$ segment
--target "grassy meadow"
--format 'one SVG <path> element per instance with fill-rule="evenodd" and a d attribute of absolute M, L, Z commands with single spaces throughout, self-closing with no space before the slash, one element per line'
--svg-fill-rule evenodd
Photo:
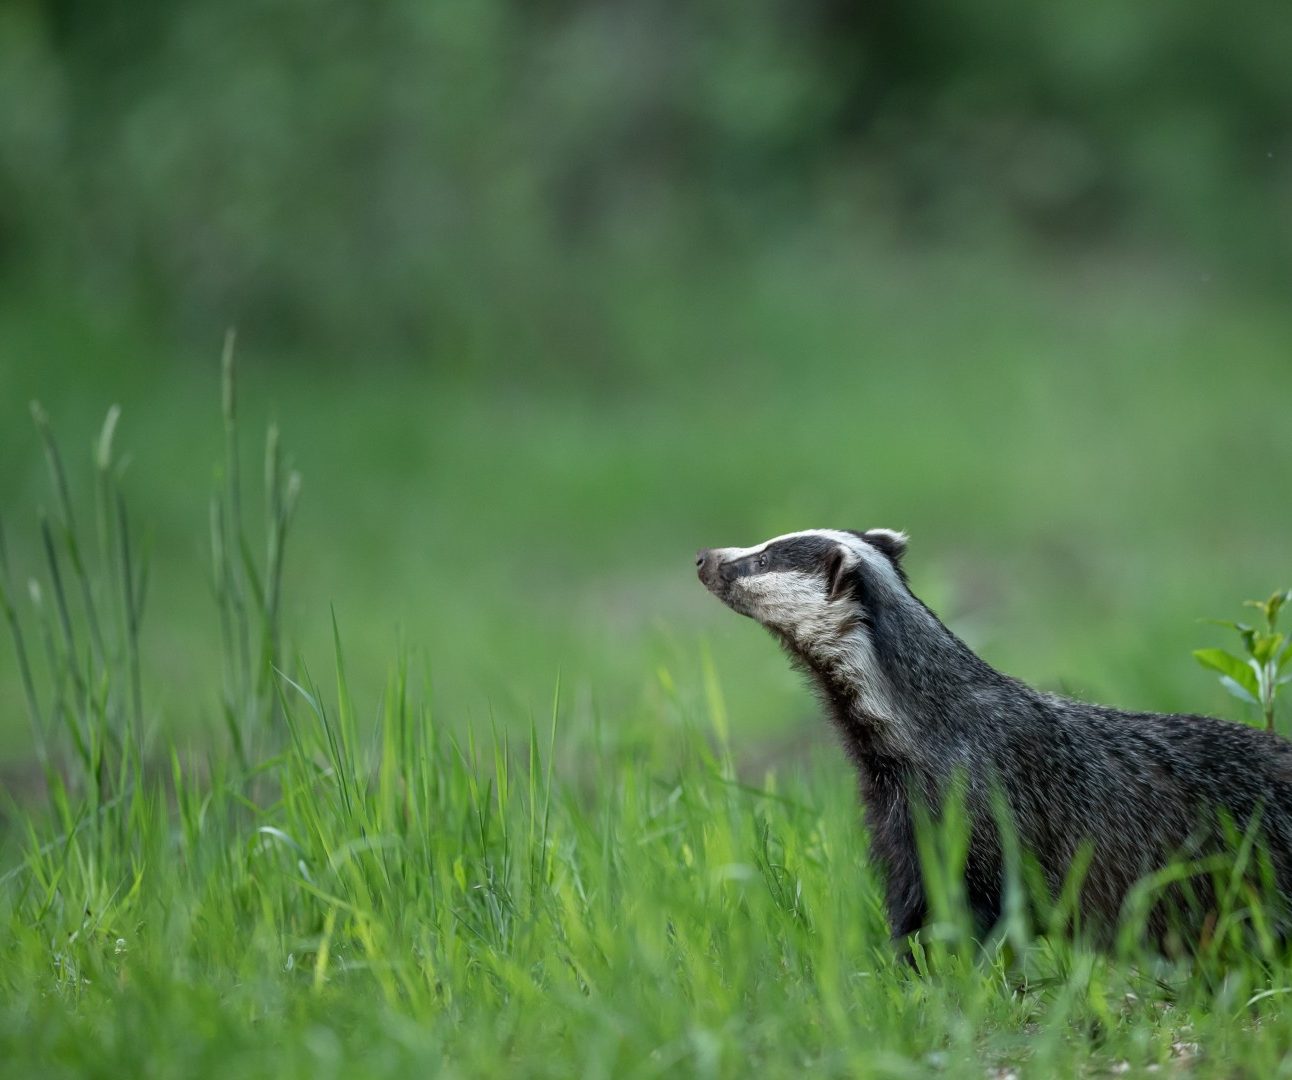
<path fill-rule="evenodd" d="M 1261 933 L 1261 906 L 1236 888 L 1193 962 L 1146 955 L 1133 909 L 1114 948 L 1100 954 L 1049 930 L 1067 919 L 1062 896 L 1030 927 L 1013 905 L 1000 940 L 973 942 L 955 883 L 960 839 L 952 828 L 922 837 L 935 915 L 907 967 L 892 950 L 850 769 L 810 695 L 762 629 L 722 608 L 695 580 L 693 552 L 812 527 L 907 529 L 912 587 L 991 663 L 1040 687 L 1136 709 L 1197 711 L 1259 724 L 1190 653 L 1228 642 L 1244 601 L 1291 585 L 1292 268 L 1292 7 L 1189 3 L 982 6 L 970 0 L 655 3 L 619 0 L 189 0 L 128 4 L 0 3 L 0 1078 L 835 1077 L 1274 1076 L 1292 1073 L 1289 957 Z M 235 386 L 221 362 L 228 327 L 237 327 Z"/>
<path fill-rule="evenodd" d="M 950 887 L 915 973 L 893 959 L 848 769 L 806 692 L 759 629 L 726 613 L 693 581 L 692 550 L 816 525 L 908 528 L 912 585 L 993 663 L 1040 685 L 1129 706 L 1242 715 L 1188 653 L 1223 639 L 1199 618 L 1237 616 L 1240 602 L 1288 581 L 1285 408 L 1292 385 L 1286 307 L 1169 263 L 1116 258 L 1048 265 L 1021 254 L 855 252 L 823 243 L 688 276 L 626 266 L 563 278 L 571 320 L 500 323 L 495 347 L 457 371 L 262 353 L 240 342 L 235 437 L 248 562 L 263 569 L 268 544 L 263 433 L 276 423 L 282 451 L 267 512 L 278 516 L 291 469 L 304 477 L 285 540 L 277 618 L 229 542 L 212 576 L 210 498 L 230 512 L 219 352 L 168 353 L 126 321 L 25 300 L 0 312 L 0 492 L 10 595 L 25 636 L 40 716 L 33 730 L 13 649 L 1 649 L 0 1072 L 15 1076 L 767 1076 L 1278 1075 L 1292 1046 L 1286 968 L 1274 952 L 1169 965 L 1127 946 L 1109 956 L 1023 933 L 984 953 L 966 939 Z M 30 399 L 50 414 L 103 645 L 96 647 Z M 69 620 L 63 625 L 38 523 L 43 506 L 63 574 Z M 100 425 L 110 403 L 121 405 L 109 470 L 95 472 Z M 124 571 L 117 492 L 126 508 L 133 563 Z M 233 577 L 241 583 L 241 613 L 227 607 Z M 261 645 L 275 625 L 270 679 Z"/>

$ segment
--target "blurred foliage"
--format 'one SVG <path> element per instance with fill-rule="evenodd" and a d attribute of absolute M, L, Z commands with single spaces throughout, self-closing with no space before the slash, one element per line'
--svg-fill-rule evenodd
<path fill-rule="evenodd" d="M 206 503 L 222 452 L 216 355 L 227 326 L 239 327 L 250 429 L 278 420 L 307 480 L 284 598 L 288 641 L 311 659 L 331 652 L 331 607 L 350 634 L 356 684 L 375 693 L 400 640 L 427 649 L 445 716 L 520 721 L 549 698 L 558 669 L 586 714 L 616 716 L 658 695 L 657 666 L 694 685 L 707 641 L 743 731 L 794 729 L 814 708 L 757 628 L 729 619 L 693 582 L 690 551 L 815 525 L 909 527 L 915 585 L 993 662 L 1045 685 L 1144 708 L 1234 708 L 1191 667 L 1197 618 L 1287 578 L 1288 509 L 1269 484 L 1292 468 L 1286 430 L 1292 201 L 1292 7 L 1162 3 L 1050 6 L 941 0 L 855 5 L 829 0 L 589 1 L 9 0 L 0 7 L 0 488 L 16 592 L 42 570 L 37 524 L 45 471 L 25 403 L 39 397 L 65 445 L 72 488 L 86 484 L 84 447 L 116 401 L 142 541 L 154 554 L 155 608 L 139 647 L 166 676 L 143 688 L 150 720 L 219 732 L 221 719 L 191 706 L 217 671 Z M 0 756 L 24 753 L 19 676 L 0 649 Z"/>
<path fill-rule="evenodd" d="M 742 544 L 812 525 L 908 528 L 912 584 L 989 662 L 1046 688 L 1140 709 L 1242 712 L 1188 655 L 1201 641 L 1196 620 L 1288 579 L 1289 505 L 1271 478 L 1292 474 L 1286 415 L 1292 389 L 1288 305 L 1117 263 L 1047 275 L 982 259 L 872 264 L 870 253 L 782 246 L 749 266 L 608 295 L 617 336 L 641 366 L 600 369 L 541 388 L 489 376 L 448 382 L 438 371 L 354 366 L 305 371 L 254 348 L 242 352 L 242 430 L 257 433 L 275 418 L 305 480 L 283 593 L 288 652 L 315 667 L 330 657 L 332 611 L 343 627 L 358 701 L 378 701 L 386 667 L 406 644 L 430 662 L 437 713 L 452 725 L 520 724 L 547 707 L 559 671 L 581 717 L 649 715 L 664 691 L 654 672 L 669 669 L 682 694 L 699 687 L 701 655 L 710 648 L 744 750 L 769 733 L 795 748 L 828 735 L 809 694 L 757 625 L 731 616 L 694 579 L 697 546 Z M 65 451 L 73 498 L 90 498 L 90 444 L 109 402 L 123 407 L 116 444 L 130 464 L 123 482 L 152 564 L 149 620 L 142 633 L 147 713 L 163 730 L 186 729 L 205 743 L 225 727 L 219 714 L 194 703 L 218 700 L 218 607 L 210 594 L 208 501 L 222 456 L 217 347 L 182 354 L 0 304 L 0 497 L 16 589 L 44 572 L 37 508 L 50 499 L 40 443 L 24 404 L 39 394 Z M 7 649 L 0 649 L 0 758 L 27 753 L 21 685 Z M 261 504 L 261 447 L 243 444 L 247 499 Z"/>
<path fill-rule="evenodd" d="M 1261 281 L 1277 281 L 1290 264 L 1292 7 L 1199 2 L 1049 6 L 1010 0 L 987 9 L 964 0 L 850 4 L 837 0 L 715 0 L 695 5 L 661 0 L 396 0 L 373 6 L 346 0 L 106 0 L 10 0 L 0 12 L 0 269 L 12 278 L 43 280 L 99 306 L 135 308 L 166 320 L 187 340 L 208 342 L 235 320 L 253 341 L 340 353 L 362 343 L 384 357 L 427 346 L 439 366 L 467 367 L 535 338 L 599 345 L 598 281 L 644 262 L 684 262 L 722 244 L 735 251 L 814 223 L 834 231 L 873 233 L 899 243 L 993 239 L 1066 246 L 1129 240 L 1163 244 Z"/>

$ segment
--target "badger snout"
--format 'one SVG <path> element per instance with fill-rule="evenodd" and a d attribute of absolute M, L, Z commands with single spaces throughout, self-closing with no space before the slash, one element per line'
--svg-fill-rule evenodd
<path fill-rule="evenodd" d="M 712 590 L 718 584 L 720 560 L 711 549 L 702 549 L 696 552 L 696 560 L 697 574 L 701 582 L 708 588 Z"/>
<path fill-rule="evenodd" d="M 732 567 L 729 559 L 725 557 L 722 550 L 702 549 L 697 552 L 696 560 L 697 574 L 701 582 L 712 592 L 721 597 L 733 578 Z"/>

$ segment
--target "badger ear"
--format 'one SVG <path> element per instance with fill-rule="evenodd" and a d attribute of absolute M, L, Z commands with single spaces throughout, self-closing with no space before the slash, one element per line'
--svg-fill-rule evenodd
<path fill-rule="evenodd" d="M 905 533 L 891 529 L 877 528 L 858 534 L 863 539 L 882 552 L 896 564 L 900 564 L 901 559 L 906 550 L 908 538 Z"/>
<path fill-rule="evenodd" d="M 849 553 L 842 545 L 835 544 L 826 559 L 827 602 L 834 602 L 847 593 L 849 588 L 848 570 L 850 566 Z"/>

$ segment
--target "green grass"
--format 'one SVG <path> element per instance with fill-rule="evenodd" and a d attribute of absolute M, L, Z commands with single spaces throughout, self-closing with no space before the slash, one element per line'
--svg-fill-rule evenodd
<path fill-rule="evenodd" d="M 778 261 L 701 280 L 621 276 L 598 295 L 618 368 L 598 376 L 606 351 L 583 344 L 567 368 L 524 365 L 564 347 L 543 342 L 467 379 L 426 371 L 245 364 L 240 456 L 247 551 L 263 580 L 266 547 L 256 432 L 275 414 L 306 481 L 286 546 L 281 648 L 265 652 L 267 604 L 228 542 L 223 581 L 239 578 L 241 631 L 222 633 L 211 581 L 207 500 L 227 483 L 216 366 L 147 353 L 129 333 L 0 310 L 0 452 L 11 592 L 26 631 L 52 769 L 45 794 L 14 658 L 0 648 L 0 734 L 13 783 L 0 807 L 0 1071 L 16 1076 L 788 1075 L 1065 1075 L 1186 1068 L 1194 1075 L 1277 1075 L 1292 1039 L 1285 966 L 1250 956 L 1185 965 L 1033 938 L 981 951 L 965 941 L 952 895 L 918 974 L 893 960 L 850 772 L 807 696 L 757 628 L 731 618 L 692 581 L 691 550 L 815 524 L 911 528 L 913 581 L 990 660 L 1032 680 L 1143 708 L 1233 709 L 1188 653 L 1216 636 L 1196 622 L 1285 581 L 1287 507 L 1267 481 L 1292 466 L 1281 423 L 1291 383 L 1283 308 L 1151 276 L 1103 283 L 937 261 L 864 274 L 838 254 L 817 265 L 782 252 Z M 30 397 L 44 398 L 60 446 L 103 647 L 93 647 L 38 437 L 23 414 Z M 74 645 L 63 642 L 33 508 L 43 502 L 65 570 Z M 150 552 L 147 615 L 133 638 L 124 565 L 115 492 L 129 505 L 134 576 Z M 99 473 L 84 453 L 110 399 L 123 403 L 114 468 Z M 44 583 L 44 623 L 24 600 L 29 575 Z M 110 359 L 102 368 L 80 364 L 91 346 Z M 45 349 L 43 368 L 12 362 Z"/>
<path fill-rule="evenodd" d="M 130 771 L 123 791 L 54 798 L 51 822 L 34 815 L 22 859 L 0 885 L 0 1057 L 10 1075 L 285 1076 L 523 1075 L 548 1076 L 936 1075 L 977 1077 L 1008 1066 L 1038 1077 L 1190 1063 L 1194 1075 L 1275 1075 L 1292 1034 L 1282 974 L 1249 957 L 1224 973 L 1085 953 L 1061 943 L 1029 945 L 1022 962 L 968 948 L 947 923 L 945 941 L 934 930 L 922 973 L 909 972 L 892 954 L 848 776 L 827 759 L 749 784 L 737 779 L 726 747 L 727 725 L 716 686 L 706 716 L 677 703 L 618 725 L 579 721 L 559 699 L 524 739 L 491 733 L 454 739 L 396 670 L 375 727 L 361 722 L 341 680 L 335 695 L 290 688 L 283 749 L 246 774 L 213 757 L 175 755 L 158 776 Z"/>

